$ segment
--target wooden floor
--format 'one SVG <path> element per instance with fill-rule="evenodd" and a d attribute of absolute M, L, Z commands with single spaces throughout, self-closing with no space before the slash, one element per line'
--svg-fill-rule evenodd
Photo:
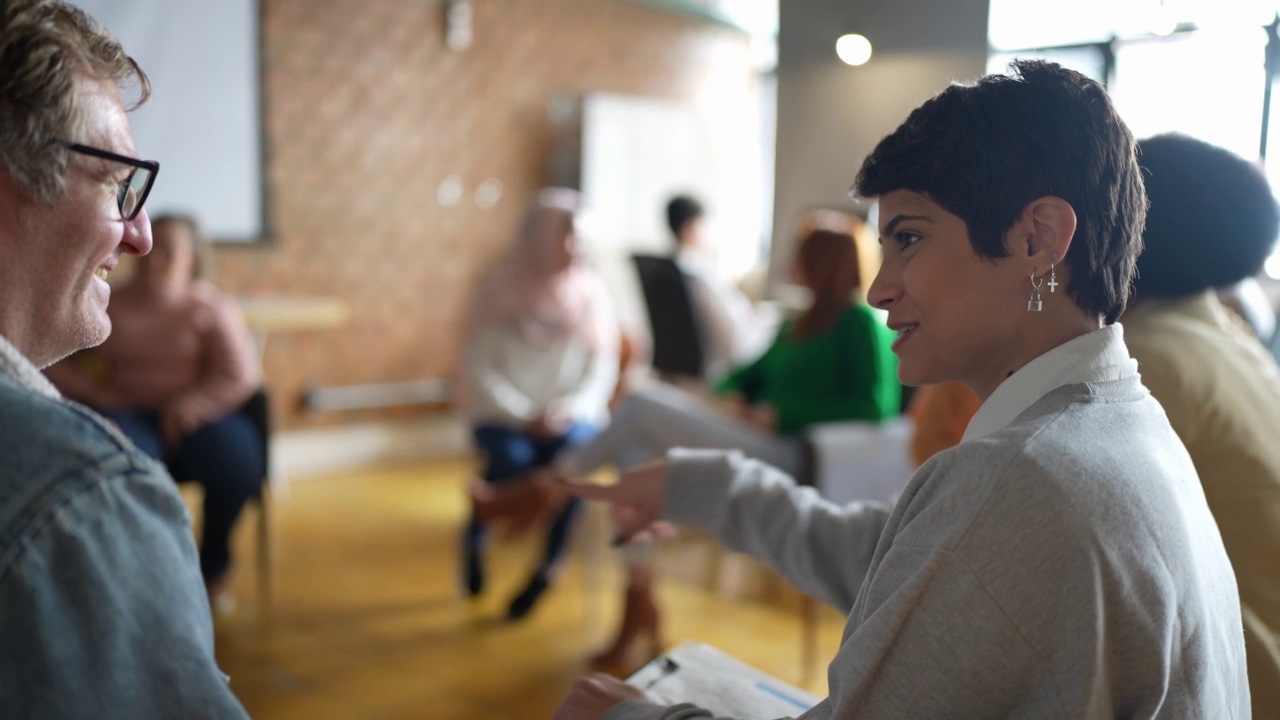
<path fill-rule="evenodd" d="M 539 542 L 529 539 L 494 543 L 488 560 L 490 590 L 480 601 L 463 600 L 458 585 L 458 538 L 464 511 L 463 488 L 471 461 L 461 460 L 297 480 L 272 505 L 275 599 L 271 613 L 259 614 L 254 587 L 252 517 L 246 515 L 237 534 L 236 611 L 216 618 L 217 659 L 249 713 L 258 720 L 392 718 L 547 720 L 574 678 L 590 670 L 586 658 L 606 643 L 619 611 L 621 565 L 605 541 L 609 524 L 602 508 L 594 507 L 582 516 L 565 572 L 532 614 L 519 624 L 501 619 L 508 598 L 525 580 Z M 803 679 L 798 597 L 775 578 L 743 558 L 720 559 L 706 539 L 688 535 L 661 548 L 659 564 L 663 579 L 659 593 L 668 643 L 691 637 L 708 642 L 766 671 L 825 695 L 825 664 L 837 646 L 843 618 L 825 607 L 819 615 L 818 671 Z"/>

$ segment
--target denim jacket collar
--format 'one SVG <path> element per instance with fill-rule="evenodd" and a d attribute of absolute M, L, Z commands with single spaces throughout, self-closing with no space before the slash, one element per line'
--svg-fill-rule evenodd
<path fill-rule="evenodd" d="M 12 378 L 23 386 L 39 394 L 52 399 L 61 399 L 61 394 L 38 369 L 2 335 L 0 335 L 0 374 Z"/>

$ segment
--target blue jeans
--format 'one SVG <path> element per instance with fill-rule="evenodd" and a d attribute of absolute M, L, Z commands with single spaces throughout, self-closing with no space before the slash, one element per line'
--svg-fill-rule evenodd
<path fill-rule="evenodd" d="M 575 422 L 563 435 L 548 440 L 538 441 L 518 430 L 502 426 L 484 425 L 474 428 L 475 445 L 486 455 L 486 465 L 481 479 L 490 484 L 500 484 L 518 479 L 530 470 L 550 464 L 562 449 L 579 446 L 590 440 L 598 431 L 593 425 Z M 580 503 L 579 498 L 572 498 L 556 516 L 549 529 L 543 560 L 535 574 L 546 574 L 560 559 L 566 546 L 570 527 Z M 478 547 L 483 542 L 484 526 L 472 517 L 467 527 L 466 541 L 471 548 Z"/>
<path fill-rule="evenodd" d="M 258 494 L 265 473 L 264 448 L 251 420 L 243 413 L 235 412 L 223 418 L 206 424 L 181 440 L 177 448 L 170 451 L 166 449 L 160 427 L 158 413 L 152 411 L 127 410 L 103 413 L 145 453 L 165 464 L 177 482 L 195 481 L 201 484 L 204 490 L 200 559 L 201 570 L 206 581 L 216 580 L 224 574 L 230 565 L 230 537 L 234 524 L 247 501 Z"/>

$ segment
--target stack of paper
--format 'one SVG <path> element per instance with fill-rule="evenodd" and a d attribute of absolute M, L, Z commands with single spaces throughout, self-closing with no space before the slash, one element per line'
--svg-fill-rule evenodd
<path fill-rule="evenodd" d="M 750 720 L 769 720 L 800 715 L 820 702 L 821 698 L 781 681 L 710 646 L 696 641 L 687 641 L 651 661 L 627 679 L 628 683 L 645 690 L 655 702 L 669 704 L 687 702 L 709 710 L 715 715 Z"/>

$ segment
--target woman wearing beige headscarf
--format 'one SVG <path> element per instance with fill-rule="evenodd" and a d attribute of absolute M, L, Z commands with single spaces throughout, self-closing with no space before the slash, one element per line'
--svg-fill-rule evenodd
<path fill-rule="evenodd" d="M 618 331 L 603 284 L 582 261 L 576 225 L 581 200 L 575 191 L 550 187 L 539 192 L 528 207 L 511 248 L 482 279 L 474 295 L 464 332 L 461 377 L 462 405 L 473 427 L 476 446 L 487 458 L 482 481 L 497 486 L 525 478 L 532 469 L 549 463 L 562 449 L 586 442 L 608 418 L 608 404 L 618 376 Z M 545 552 L 523 590 L 512 599 L 507 613 L 512 620 L 526 616 L 547 588 L 563 551 L 578 503 L 573 500 L 557 510 L 551 522 Z M 464 536 L 465 586 L 471 597 L 482 593 L 485 582 L 482 557 L 486 526 L 480 517 L 470 518 Z"/>

